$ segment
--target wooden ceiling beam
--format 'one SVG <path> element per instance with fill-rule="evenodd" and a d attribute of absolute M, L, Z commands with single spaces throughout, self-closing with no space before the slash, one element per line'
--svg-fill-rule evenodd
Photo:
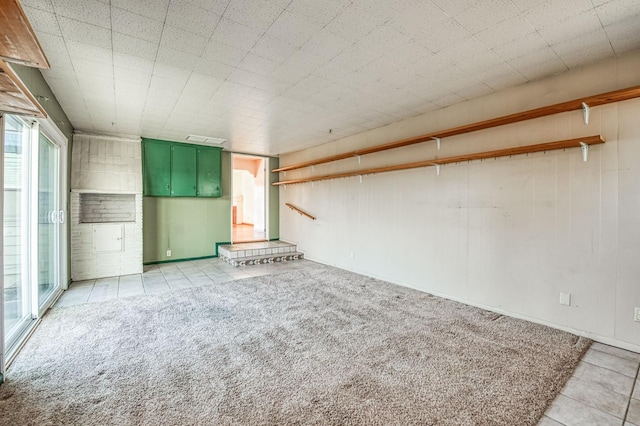
<path fill-rule="evenodd" d="M 50 68 L 49 63 L 23 9 L 18 0 L 0 0 L 0 59 L 33 67 L 48 69 Z"/>
<path fill-rule="evenodd" d="M 275 182 L 272 185 L 276 186 L 311 182 L 373 174 L 441 165 L 460 162 L 478 160 L 547 151 L 571 148 L 582 147 L 584 142 L 587 146 L 597 144 L 601 144 L 605 142 L 600 135 L 586 137 L 531 145 L 529 145 L 495 150 L 449 157 L 443 158 L 438 158 L 417 162 L 374 168 L 365 169 L 319 176 Z"/>
<path fill-rule="evenodd" d="M 46 112 L 17 75 L 6 62 L 0 60 L 0 111 L 14 114 L 45 118 L 47 117 Z"/>
<path fill-rule="evenodd" d="M 582 109 L 583 103 L 590 107 L 593 107 L 640 97 L 640 85 L 578 99 L 495 118 L 440 131 L 426 134 L 389 143 L 343 153 L 278 168 L 271 170 L 275 172 L 283 172 L 336 161 L 402 147 L 424 142 L 430 141 L 436 138 L 444 138 L 505 125 L 565 112 L 573 111 Z"/>

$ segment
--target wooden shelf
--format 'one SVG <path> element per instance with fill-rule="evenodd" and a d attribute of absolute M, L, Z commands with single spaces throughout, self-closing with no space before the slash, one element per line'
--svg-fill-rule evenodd
<path fill-rule="evenodd" d="M 460 162 L 493 158 L 547 151 L 569 148 L 582 147 L 581 143 L 588 145 L 600 144 L 605 143 L 601 136 L 589 136 L 587 137 L 523 146 L 455 156 L 443 158 L 437 158 L 429 160 L 411 163 L 352 171 L 319 176 L 275 182 L 274 186 L 303 183 L 349 177 L 403 170 L 441 165 Z"/>
<path fill-rule="evenodd" d="M 32 116 L 37 117 L 48 117 L 45 111 L 41 106 L 20 79 L 6 62 L 0 60 L 0 111 L 15 114 Z"/>
<path fill-rule="evenodd" d="M 20 4 L 17 0 L 0 0 L 0 58 L 10 62 L 14 62 L 33 67 L 49 69 L 50 66 L 25 13 Z"/>
<path fill-rule="evenodd" d="M 283 172 L 341 160 L 353 157 L 365 155 L 433 140 L 435 138 L 443 138 L 491 128 L 570 111 L 581 110 L 583 102 L 590 107 L 593 107 L 640 97 L 640 86 L 627 88 L 543 107 L 474 123 L 449 129 L 426 134 L 389 143 L 343 153 L 282 167 L 272 170 L 274 172 Z"/>

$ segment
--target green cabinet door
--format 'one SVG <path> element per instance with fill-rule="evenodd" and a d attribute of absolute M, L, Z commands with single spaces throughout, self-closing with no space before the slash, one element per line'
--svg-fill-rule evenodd
<path fill-rule="evenodd" d="M 202 197 L 222 197 L 221 184 L 221 156 L 219 148 L 199 147 L 197 160 L 198 164 L 197 171 L 197 196 Z"/>
<path fill-rule="evenodd" d="M 153 143 L 145 142 L 143 146 L 144 166 L 144 195 L 149 196 L 170 196 L 171 172 L 171 145 L 168 143 L 154 142 Z"/>
<path fill-rule="evenodd" d="M 178 197 L 194 197 L 197 195 L 196 190 L 197 169 L 196 156 L 196 147 L 191 145 L 174 144 L 171 148 L 172 152 L 171 161 L 171 196 Z"/>

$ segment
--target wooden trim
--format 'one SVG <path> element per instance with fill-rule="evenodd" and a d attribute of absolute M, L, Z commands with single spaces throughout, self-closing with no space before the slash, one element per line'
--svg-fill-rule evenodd
<path fill-rule="evenodd" d="M 374 168 L 332 174 L 277 182 L 273 183 L 274 186 L 311 182 L 325 180 L 357 176 L 403 170 L 447 164 L 461 162 L 516 155 L 569 148 L 581 147 L 581 142 L 590 145 L 605 143 L 601 136 L 590 136 L 588 137 L 552 142 L 508 148 L 482 152 L 428 160 L 424 161 Z"/>
<path fill-rule="evenodd" d="M 316 220 L 316 217 L 291 204 L 289 203 L 285 203 L 285 205 L 293 210 L 306 217 L 312 220 Z M 274 185 L 278 184 L 277 182 L 272 185 Z"/>
<path fill-rule="evenodd" d="M 46 118 L 47 116 L 46 112 L 24 84 L 18 76 L 8 64 L 0 59 L 0 111 L 4 111 L 10 113 Z"/>
<path fill-rule="evenodd" d="M 580 110 L 584 101 L 590 108 L 610 103 L 618 102 L 640 97 L 640 85 L 565 102 L 499 117 L 449 129 L 426 134 L 389 143 L 343 153 L 282 167 L 272 170 L 272 172 L 283 172 L 336 161 L 352 157 L 365 155 L 415 144 L 430 141 L 434 138 L 443 138 L 491 128 L 570 111 Z"/>

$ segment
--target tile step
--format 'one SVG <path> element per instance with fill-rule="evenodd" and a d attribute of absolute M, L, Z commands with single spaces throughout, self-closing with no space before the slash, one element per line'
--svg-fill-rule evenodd
<path fill-rule="evenodd" d="M 253 256 L 237 258 L 233 258 L 227 257 L 221 254 L 220 258 L 231 265 L 236 267 L 245 266 L 265 264 L 277 262 L 294 261 L 292 260 L 304 259 L 304 254 L 300 252 L 295 251 L 291 252 Z"/>
<path fill-rule="evenodd" d="M 223 245 L 218 248 L 219 256 L 232 259 L 241 258 L 246 258 L 256 256 L 281 255 L 284 254 L 297 252 L 297 247 L 296 245 L 280 241 L 270 241 L 272 242 L 248 243 L 244 243 L 227 245 Z"/>

